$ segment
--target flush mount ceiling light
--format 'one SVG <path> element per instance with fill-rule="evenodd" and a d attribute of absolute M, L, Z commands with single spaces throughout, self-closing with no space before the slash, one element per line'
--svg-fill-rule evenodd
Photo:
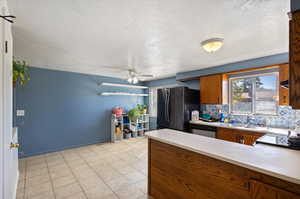
<path fill-rule="evenodd" d="M 213 53 L 219 50 L 223 45 L 224 39 L 220 38 L 212 38 L 207 40 L 206 40 L 202 42 L 201 43 L 202 46 L 204 50 L 208 52 L 209 53 Z"/>

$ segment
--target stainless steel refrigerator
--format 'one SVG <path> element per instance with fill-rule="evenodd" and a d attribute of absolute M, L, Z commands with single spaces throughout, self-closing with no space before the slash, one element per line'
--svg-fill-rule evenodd
<path fill-rule="evenodd" d="M 176 87 L 174 88 L 164 88 L 158 90 L 157 101 L 157 125 L 158 129 L 167 128 L 189 132 L 189 121 L 191 118 L 191 111 L 200 109 L 200 94 L 199 90 L 195 90 L 184 87 Z"/>

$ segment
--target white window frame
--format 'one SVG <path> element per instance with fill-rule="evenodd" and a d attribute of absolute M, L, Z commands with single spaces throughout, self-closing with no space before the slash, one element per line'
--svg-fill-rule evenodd
<path fill-rule="evenodd" d="M 250 115 L 248 114 L 255 115 L 266 115 L 271 116 L 278 115 L 279 97 L 279 71 L 274 71 L 276 72 L 263 72 L 258 74 L 250 75 L 243 75 L 235 77 L 230 77 L 229 80 L 228 99 L 229 105 L 229 110 L 230 114 L 237 115 Z M 233 112 L 232 107 L 232 81 L 235 80 L 239 79 L 252 78 L 266 76 L 274 76 L 272 75 L 276 76 L 276 109 L 275 114 L 268 114 L 256 113 L 255 107 L 256 99 L 255 101 L 256 95 L 255 89 L 256 87 L 255 83 L 253 80 L 252 91 L 253 94 L 252 99 L 252 106 L 251 113 L 245 113 Z"/>

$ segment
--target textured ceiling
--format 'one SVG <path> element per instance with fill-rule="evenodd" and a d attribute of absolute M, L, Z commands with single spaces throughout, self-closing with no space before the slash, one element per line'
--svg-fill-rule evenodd
<path fill-rule="evenodd" d="M 10 12 L 18 17 L 13 27 L 14 41 L 14 53 L 17 58 L 27 60 L 30 65 L 45 68 L 108 76 L 121 77 L 127 77 L 126 69 L 134 66 L 140 73 L 153 74 L 155 79 L 174 75 L 179 72 L 194 70 L 227 63 L 281 53 L 288 52 L 288 20 L 287 13 L 290 9 L 290 0 L 139 0 L 9 0 Z M 201 41 L 213 37 L 224 37 L 224 47 L 215 54 L 207 54 L 200 46 Z"/>

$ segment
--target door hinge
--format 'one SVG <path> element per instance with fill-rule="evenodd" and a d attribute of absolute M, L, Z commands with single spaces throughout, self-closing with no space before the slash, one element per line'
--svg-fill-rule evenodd
<path fill-rule="evenodd" d="M 5 53 L 8 53 L 8 41 L 5 41 Z"/>

